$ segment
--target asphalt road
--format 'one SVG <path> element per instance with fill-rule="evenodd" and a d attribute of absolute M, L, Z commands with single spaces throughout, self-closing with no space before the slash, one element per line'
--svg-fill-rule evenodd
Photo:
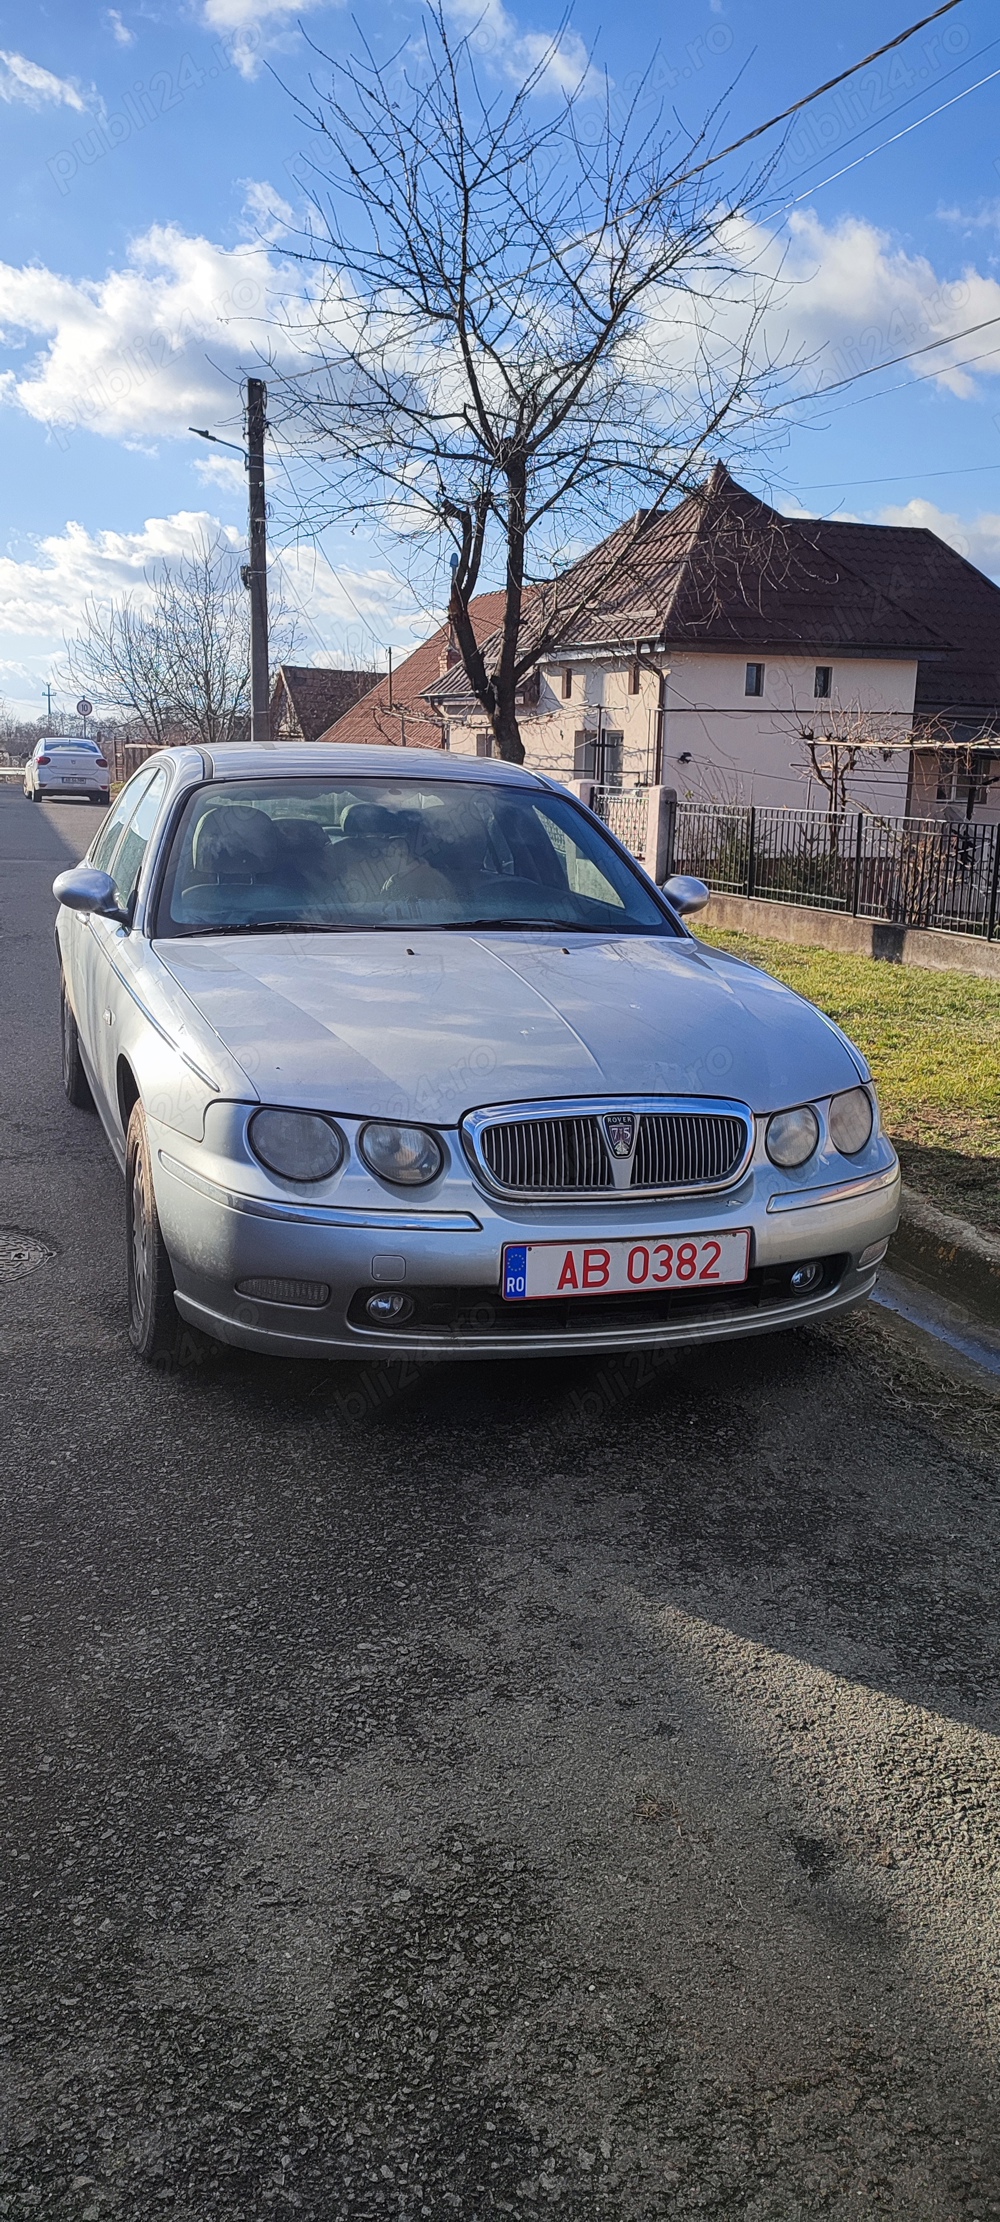
<path fill-rule="evenodd" d="M 92 1116 L 72 1112 L 60 1093 L 50 877 L 89 840 L 97 814 L 81 806 L 30 806 L 1 793 L 3 1083 L 4 1365 L 0 1821 L 5 1916 L 0 1941 L 0 2215 L 74 2222 L 249 2222 L 295 2214 L 310 2222 L 484 2222 L 496 2215 L 779 2222 L 1000 2216 L 997 2095 L 1000 2004 L 1000 1743 L 998 1407 L 991 1387 L 942 1375 L 873 1312 L 835 1327 L 640 1364 L 524 1363 L 406 1373 L 236 1358 L 164 1379 L 134 1361 L 125 1336 L 120 1182 Z"/>

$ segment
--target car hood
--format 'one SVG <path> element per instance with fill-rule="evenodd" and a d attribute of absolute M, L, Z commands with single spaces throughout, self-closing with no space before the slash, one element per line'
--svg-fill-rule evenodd
<path fill-rule="evenodd" d="M 864 1063 L 833 1023 L 774 978 L 694 940 L 521 933 L 493 935 L 412 930 L 402 933 L 285 934 L 159 942 L 156 953 L 265 1101 L 450 1124 L 477 1104 L 590 1095 L 695 1094 L 736 1098 L 761 1113 L 855 1085 Z"/>

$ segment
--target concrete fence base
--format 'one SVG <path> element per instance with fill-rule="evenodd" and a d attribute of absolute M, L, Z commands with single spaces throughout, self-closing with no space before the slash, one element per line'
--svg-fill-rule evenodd
<path fill-rule="evenodd" d="M 714 896 L 698 922 L 720 930 L 737 931 L 757 936 L 931 969 L 956 970 L 1000 980 L 1000 941 L 987 942 L 974 936 L 933 930 L 919 930 L 812 907 L 722 894 Z"/>

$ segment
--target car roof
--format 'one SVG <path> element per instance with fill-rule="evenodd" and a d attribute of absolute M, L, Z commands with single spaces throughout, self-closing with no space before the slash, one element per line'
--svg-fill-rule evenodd
<path fill-rule="evenodd" d="M 389 775 L 404 780 L 455 780 L 548 787 L 549 783 L 524 767 L 493 758 L 453 757 L 444 752 L 390 746 L 279 742 L 262 746 L 228 745 L 200 750 L 210 778 L 248 780 L 289 776 L 352 777 Z"/>

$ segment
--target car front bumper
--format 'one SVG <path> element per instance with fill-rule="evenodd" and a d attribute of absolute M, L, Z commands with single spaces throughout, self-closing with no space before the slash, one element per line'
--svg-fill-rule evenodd
<path fill-rule="evenodd" d="M 470 1183 L 467 1209 L 330 1207 L 243 1193 L 200 1171 L 189 1145 L 161 1127 L 154 1159 L 157 1202 L 183 1317 L 221 1342 L 259 1351 L 301 1357 L 445 1359 L 571 1354 L 716 1340 L 774 1331 L 848 1309 L 869 1297 L 879 1261 L 860 1265 L 865 1253 L 888 1241 L 899 1220 L 900 1175 L 889 1144 L 881 1144 L 878 1169 L 816 1190 L 779 1191 L 758 1168 L 725 1195 L 643 1203 L 517 1207 L 492 1201 Z M 709 1235 L 741 1226 L 752 1231 L 748 1283 L 709 1292 L 507 1303 L 500 1295 L 502 1250 L 506 1243 Z M 240 1283 L 264 1279 L 311 1283 L 330 1292 L 320 1304 L 278 1303 L 241 1292 Z M 368 1298 L 391 1289 L 409 1298 L 414 1311 L 397 1326 L 370 1320 L 365 1309 Z M 819 1285 L 798 1295 L 789 1286 L 793 1267 L 814 1259 L 824 1266 Z"/>

